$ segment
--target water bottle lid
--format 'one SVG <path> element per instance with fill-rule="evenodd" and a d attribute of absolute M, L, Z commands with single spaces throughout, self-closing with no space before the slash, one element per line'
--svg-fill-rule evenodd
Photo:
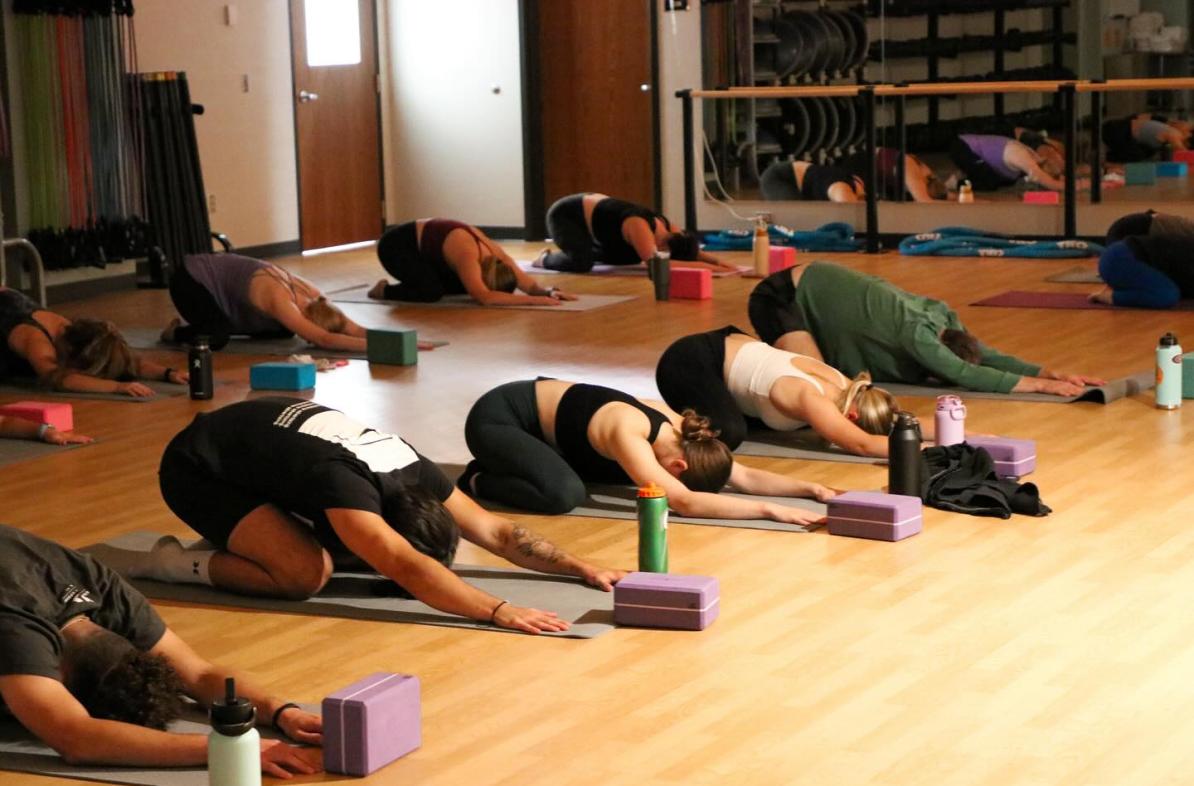
<path fill-rule="evenodd" d="M 239 736 L 245 734 L 255 726 L 256 718 L 255 706 L 245 698 L 236 697 L 234 679 L 230 677 L 225 682 L 226 690 L 225 697 L 212 703 L 210 713 L 211 724 L 214 730 L 223 736 Z"/>
<path fill-rule="evenodd" d="M 667 496 L 663 488 L 652 482 L 639 488 L 637 492 L 638 498 L 662 498 Z"/>
<path fill-rule="evenodd" d="M 959 396 L 949 394 L 937 396 L 937 408 L 939 409 L 956 408 L 962 406 L 962 402 Z"/>
<path fill-rule="evenodd" d="M 1161 338 L 1159 342 L 1159 346 L 1164 347 L 1170 347 L 1178 345 L 1178 338 L 1172 333 L 1166 333 Z"/>

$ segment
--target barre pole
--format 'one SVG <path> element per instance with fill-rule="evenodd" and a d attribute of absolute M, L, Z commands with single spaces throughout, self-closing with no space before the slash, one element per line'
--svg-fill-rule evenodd
<path fill-rule="evenodd" d="M 1065 157 L 1065 179 L 1064 232 L 1066 240 L 1077 237 L 1077 201 L 1076 172 L 1077 166 L 1075 145 L 1077 140 L 1077 94 L 1073 84 L 1063 85 L 1060 94 L 1063 98 L 1066 152 Z"/>
<path fill-rule="evenodd" d="M 683 89 L 676 92 L 676 96 L 681 99 L 682 113 L 684 163 L 683 167 L 684 175 L 685 229 L 698 234 L 697 208 L 695 184 L 696 172 L 694 159 L 695 153 L 694 144 L 693 93 L 692 89 Z"/>
<path fill-rule="evenodd" d="M 897 140 L 898 154 L 896 176 L 897 201 L 902 202 L 906 201 L 906 166 L 907 144 L 906 111 L 906 97 L 898 94 L 895 98 L 895 121 L 897 133 Z"/>
<path fill-rule="evenodd" d="M 868 163 L 865 172 L 867 176 L 865 181 L 866 221 L 866 247 L 868 255 L 879 252 L 877 195 L 875 185 L 878 179 L 878 169 L 876 155 L 876 116 L 875 91 L 869 86 L 863 89 L 864 105 L 864 117 L 866 124 L 865 152 Z"/>
<path fill-rule="evenodd" d="M 1091 202 L 1097 204 L 1102 202 L 1102 153 L 1101 149 L 1102 141 L 1102 92 L 1090 92 L 1091 104 L 1092 123 L 1091 136 L 1092 140 L 1091 161 Z"/>

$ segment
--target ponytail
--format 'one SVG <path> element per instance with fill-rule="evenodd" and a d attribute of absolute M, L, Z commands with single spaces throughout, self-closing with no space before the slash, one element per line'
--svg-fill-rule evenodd
<path fill-rule="evenodd" d="M 718 492 L 727 484 L 733 465 L 733 456 L 727 445 L 718 438 L 720 432 L 712 428 L 709 418 L 699 415 L 692 408 L 681 412 L 683 418 L 680 429 L 680 443 L 688 467 L 678 478 L 689 488 L 695 491 Z"/>
<path fill-rule="evenodd" d="M 858 415 L 857 424 L 862 430 L 875 435 L 887 435 L 890 431 L 898 410 L 898 402 L 888 391 L 874 386 L 870 374 L 864 371 L 858 374 L 842 393 L 839 399 L 839 407 L 843 415 L 847 415 L 852 407 L 856 407 Z"/>

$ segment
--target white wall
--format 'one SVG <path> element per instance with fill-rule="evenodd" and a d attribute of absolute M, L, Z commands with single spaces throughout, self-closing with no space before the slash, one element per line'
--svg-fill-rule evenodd
<path fill-rule="evenodd" d="M 215 197 L 215 210 L 211 216 L 212 230 L 225 232 L 238 247 L 296 240 L 299 236 L 288 0 L 241 0 L 235 3 L 236 25 L 224 25 L 224 0 L 137 0 L 135 22 L 139 68 L 143 71 L 170 70 L 187 72 L 193 101 L 205 105 L 206 114 L 194 118 L 207 193 Z M 249 92 L 243 92 L 243 78 L 248 75 Z"/>
<path fill-rule="evenodd" d="M 453 217 L 477 225 L 522 227 L 524 222 L 520 41 L 517 0 L 390 0 L 383 29 L 388 36 L 388 51 L 383 73 L 383 97 L 388 223 L 396 223 L 427 216 Z"/>

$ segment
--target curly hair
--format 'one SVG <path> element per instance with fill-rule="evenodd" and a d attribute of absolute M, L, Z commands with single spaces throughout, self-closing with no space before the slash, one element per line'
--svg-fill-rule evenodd
<path fill-rule="evenodd" d="M 683 484 L 694 491 L 718 492 L 727 484 L 733 466 L 733 456 L 727 445 L 719 439 L 720 431 L 711 428 L 711 419 L 700 415 L 690 408 L 681 413 L 683 418 L 680 437 L 681 445 L 688 467 L 678 476 Z"/>
<path fill-rule="evenodd" d="M 140 651 L 124 638 L 106 630 L 91 635 L 78 644 L 69 645 L 64 659 L 67 663 L 66 686 L 94 718 L 114 720 L 162 730 L 182 713 L 185 687 L 175 670 L 163 657 Z"/>

